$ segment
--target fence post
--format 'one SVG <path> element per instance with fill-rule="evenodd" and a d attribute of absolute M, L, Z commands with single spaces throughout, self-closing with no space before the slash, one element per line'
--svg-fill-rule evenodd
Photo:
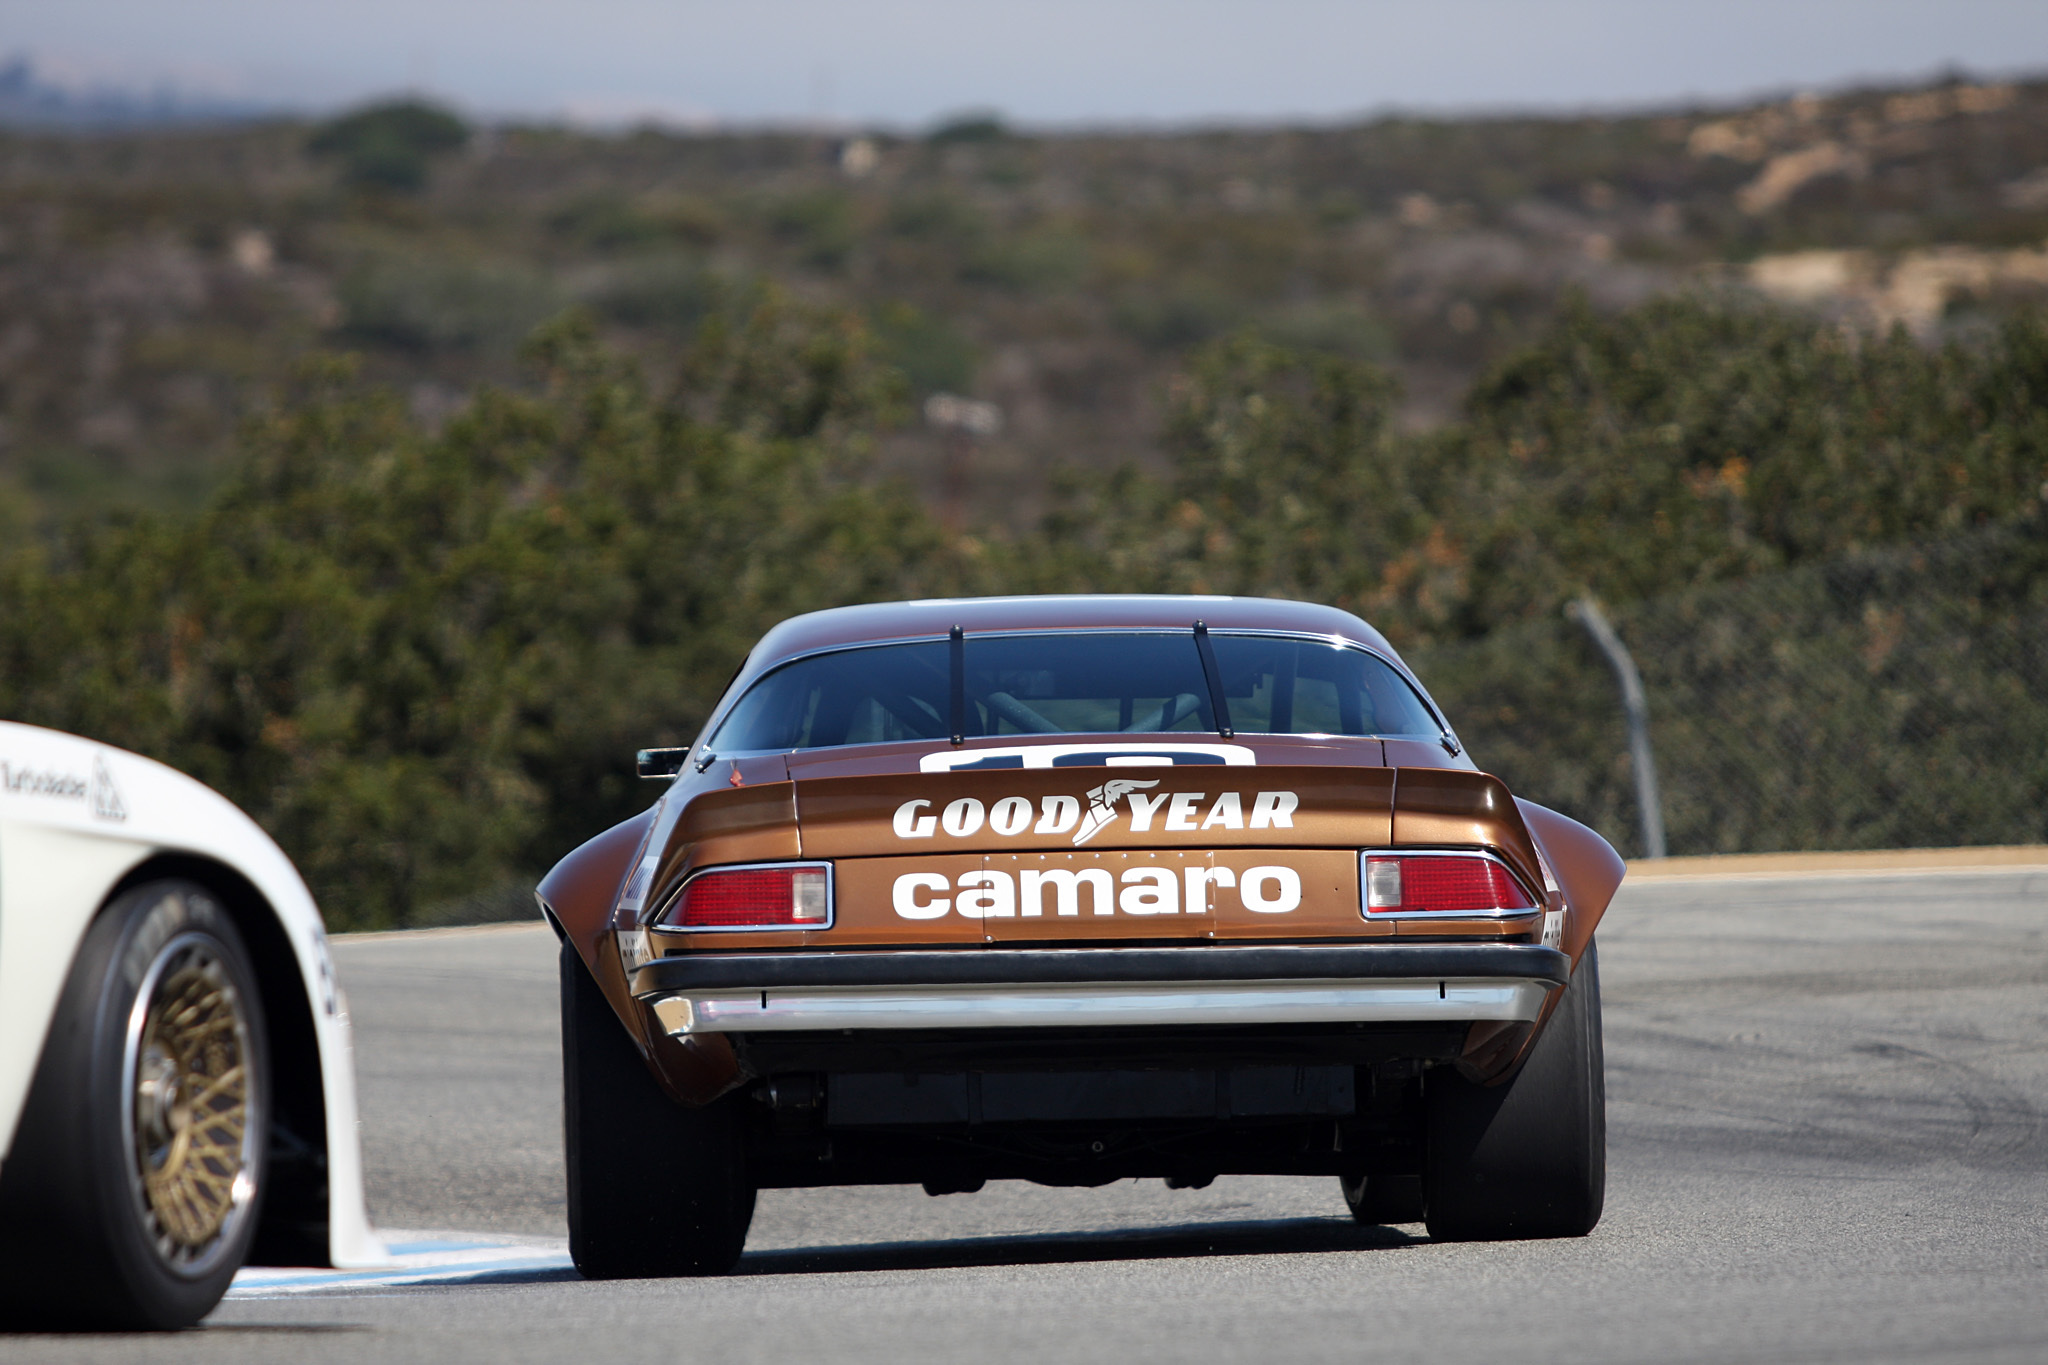
<path fill-rule="evenodd" d="M 1584 596 L 1566 606 L 1567 614 L 1584 626 L 1610 663 L 1619 681 L 1629 733 L 1629 742 L 1638 800 L 1644 849 L 1647 858 L 1660 859 L 1666 857 L 1666 843 L 1656 774 L 1648 730 L 1647 702 L 1640 678 L 1630 654 L 1592 597 Z"/>

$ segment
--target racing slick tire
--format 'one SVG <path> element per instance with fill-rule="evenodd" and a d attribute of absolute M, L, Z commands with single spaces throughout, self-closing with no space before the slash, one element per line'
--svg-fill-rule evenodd
<path fill-rule="evenodd" d="M 1424 1188 L 1427 1231 L 1436 1241 L 1475 1241 L 1581 1236 L 1591 1231 L 1602 1213 L 1605 1178 L 1604 1072 L 1597 956 L 1591 944 L 1522 1067 L 1506 1082 L 1488 1087 L 1472 1082 L 1447 1069 L 1432 1070 L 1425 1081 L 1428 1134 Z"/>
<path fill-rule="evenodd" d="M 225 909 L 196 882 L 164 879 L 134 887 L 112 900 L 88 929 L 70 969 L 0 1183 L 0 1320 L 11 1326 L 106 1330 L 174 1329 L 193 1326 L 218 1303 L 245 1258 L 259 1218 L 268 1160 L 271 1079 L 264 1017 L 247 950 Z"/>
<path fill-rule="evenodd" d="M 755 1203 L 755 1190 L 746 1177 L 738 1109 L 732 1097 L 693 1110 L 664 1094 L 628 1034 L 572 946 L 563 944 L 560 961 L 568 1220 L 572 1261 L 584 1278 L 606 1279 L 723 1275 L 740 1259 Z"/>
<path fill-rule="evenodd" d="M 1341 1187 L 1346 1204 L 1358 1224 L 1372 1226 L 1414 1223 L 1424 1220 L 1424 1197 L 1421 1177 L 1409 1175 L 1377 1175 L 1341 1178 Z"/>

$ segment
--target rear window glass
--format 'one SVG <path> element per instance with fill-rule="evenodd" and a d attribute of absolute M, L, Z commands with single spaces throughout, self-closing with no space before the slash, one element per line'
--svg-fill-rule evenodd
<path fill-rule="evenodd" d="M 770 672 L 748 689 L 710 742 L 714 750 L 733 752 L 824 747 L 851 744 L 949 737 L 949 646 L 942 641 L 855 649 L 805 658 Z"/>
<path fill-rule="evenodd" d="M 969 707 L 981 735 L 1104 733 L 1214 732 L 1216 726 L 1201 661 L 1191 631 L 1185 634 L 1135 634 L 1099 633 L 966 639 L 964 653 Z"/>
<path fill-rule="evenodd" d="M 966 735 L 1215 733 L 1218 723 L 1193 633 L 1085 633 L 967 638 L 963 645 Z M 709 742 L 713 751 L 748 752 L 950 737 L 950 644 L 936 641 L 848 649 L 802 659 L 772 671 L 752 684 Z M 1437 734 L 1427 708 L 1393 669 L 1375 656 L 1357 650 L 1271 637 L 1211 635 L 1232 724 L 1240 733 Z"/>
<path fill-rule="evenodd" d="M 1420 736 L 1437 737 L 1442 729 L 1415 691 L 1381 658 L 1358 650 L 1316 642 L 1267 637 L 1217 634 L 1211 636 L 1233 729 L 1242 733 Z"/>

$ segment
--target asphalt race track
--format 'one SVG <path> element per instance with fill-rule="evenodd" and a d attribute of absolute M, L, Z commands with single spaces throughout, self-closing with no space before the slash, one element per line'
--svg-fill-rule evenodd
<path fill-rule="evenodd" d="M 0 1361 L 194 1361 L 779 1362 L 1284 1360 L 1289 1361 L 2040 1362 L 2048 1353 L 2048 872 L 2044 870 L 1647 882 L 1625 889 L 1602 930 L 1612 1147 L 1607 1217 L 1591 1238 L 1564 1242 L 1433 1247 L 1418 1228 L 1354 1229 L 1332 1180 L 1224 1179 L 1204 1191 L 1168 1191 L 1157 1181 L 1072 1192 L 1013 1185 L 933 1199 L 912 1188 L 765 1194 L 741 1274 L 725 1280 L 585 1284 L 563 1268 L 552 938 L 537 927 L 343 940 L 338 957 L 356 1016 L 372 1213 L 381 1227 L 495 1235 L 393 1238 L 415 1258 L 411 1284 L 249 1279 L 200 1330 L 173 1337 L 0 1337 Z"/>

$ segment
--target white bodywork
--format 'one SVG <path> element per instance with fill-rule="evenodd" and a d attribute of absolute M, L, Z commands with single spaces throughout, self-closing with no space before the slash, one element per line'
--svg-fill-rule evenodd
<path fill-rule="evenodd" d="M 169 767 L 137 755 L 46 729 L 0 721 L 0 1162 L 11 1147 L 25 1098 L 74 955 L 90 922 L 125 875 L 152 857 L 173 853 L 207 859 L 234 869 L 259 891 L 292 946 L 312 1010 L 325 1098 L 330 1257 L 336 1267 L 380 1265 L 388 1258 L 368 1223 L 364 1205 L 350 1025 L 318 910 L 292 863 L 260 827 L 224 797 Z"/>

